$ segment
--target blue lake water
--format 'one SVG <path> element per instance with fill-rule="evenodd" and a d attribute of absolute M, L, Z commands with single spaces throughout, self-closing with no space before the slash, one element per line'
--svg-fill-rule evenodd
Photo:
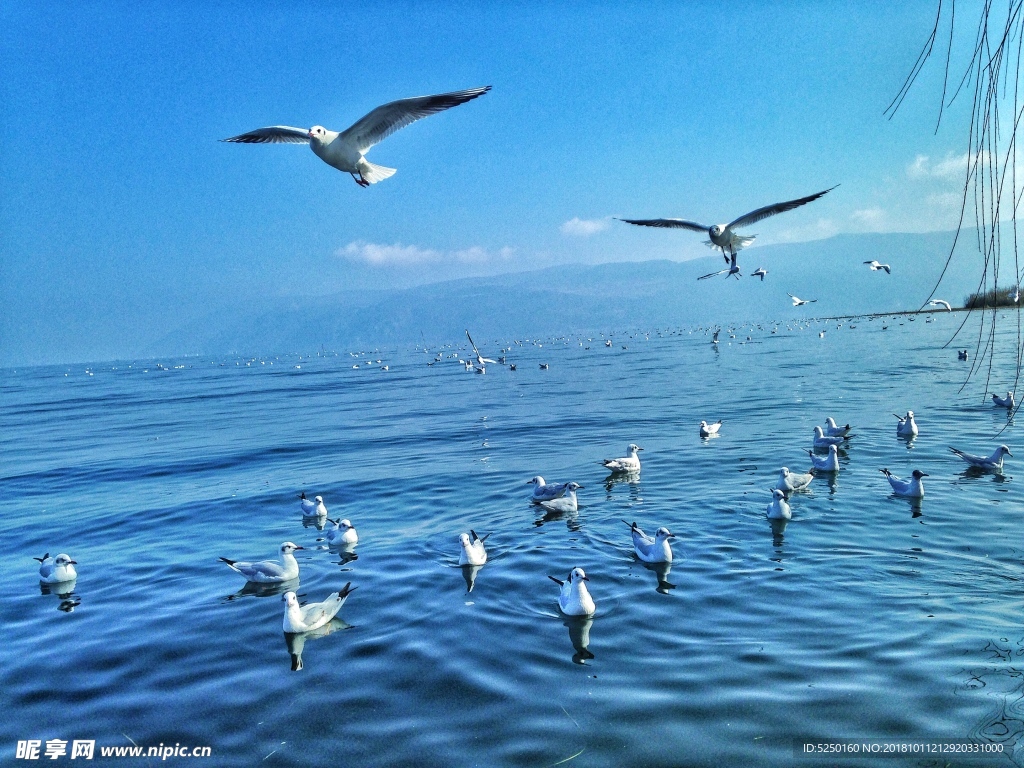
<path fill-rule="evenodd" d="M 507 345 L 518 371 L 494 365 L 482 376 L 410 348 L 350 356 L 159 360 L 4 370 L 0 392 L 4 639 L 0 651 L 0 750 L 8 764 L 20 739 L 92 739 L 99 745 L 210 745 L 217 766 L 574 766 L 975 764 L 966 759 L 838 760 L 796 758 L 793 742 L 803 738 L 966 739 L 1003 746 L 1003 756 L 978 765 L 1024 765 L 1024 505 L 1015 477 L 1024 449 L 1006 415 L 983 396 L 985 370 L 961 392 L 967 365 L 943 346 L 963 316 L 818 322 L 738 329 L 715 350 L 703 332 L 667 329 L 615 333 L 612 348 L 599 335 Z M 286 639 L 280 594 L 255 594 L 217 558 L 270 559 L 286 539 L 301 545 L 299 595 L 320 601 L 350 580 L 357 588 L 327 631 Z M 792 496 L 793 519 L 779 537 L 763 515 L 780 466 L 806 471 L 813 427 L 829 416 L 855 425 L 838 474 Z M 348 517 L 360 532 L 355 557 L 327 549 L 321 530 L 300 515 L 298 492 L 323 495 L 332 517 Z M 667 575 L 635 560 L 624 519 L 676 532 L 676 559 Z M 574 565 L 585 568 L 599 610 L 591 622 L 560 617 L 550 574 L 563 579 Z M 578 514 L 548 514 L 529 503 L 529 477 L 582 483 Z M 47 594 L 38 583 L 34 558 L 49 552 L 74 556 L 80 575 L 70 595 Z M 987 454 L 1002 441 L 1018 452 L 1001 475 L 969 473 L 947 446 Z M 460 532 L 488 533 L 489 563 L 477 572 L 471 593 L 457 561 Z M 1015 335 L 1008 322 L 991 373 L 991 392 L 1013 389 Z M 930 475 L 920 504 L 892 496 L 881 467 L 905 477 L 918 467 Z M 623 455 L 630 441 L 645 447 L 640 479 L 609 478 L 599 461 Z M 896 437 L 893 411 L 916 413 L 922 434 L 909 443 Z M 696 431 L 700 420 L 725 420 L 719 437 L 702 441 Z M 493 357 L 499 342 L 485 340 L 482 352 Z"/>

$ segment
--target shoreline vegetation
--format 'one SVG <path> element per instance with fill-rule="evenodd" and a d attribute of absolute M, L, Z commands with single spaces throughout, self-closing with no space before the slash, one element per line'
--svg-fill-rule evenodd
<path fill-rule="evenodd" d="M 1018 301 L 1012 296 L 1015 292 L 1014 288 L 1006 289 L 993 289 L 983 293 L 973 293 L 968 295 L 964 302 L 964 309 L 981 309 L 999 307 L 1010 307 L 1019 306 Z"/>

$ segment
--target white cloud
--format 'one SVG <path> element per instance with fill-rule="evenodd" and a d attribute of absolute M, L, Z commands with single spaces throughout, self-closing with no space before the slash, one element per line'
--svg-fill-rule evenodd
<path fill-rule="evenodd" d="M 861 225 L 870 228 L 876 228 L 881 226 L 885 223 L 886 216 L 885 212 L 879 207 L 856 210 L 850 214 L 850 218 Z"/>
<path fill-rule="evenodd" d="M 961 154 L 947 153 L 946 157 L 940 161 L 933 163 L 927 155 L 917 155 L 913 163 L 908 166 L 906 171 L 909 178 L 937 178 L 951 181 L 962 182 L 966 179 L 968 164 L 983 164 L 987 162 L 989 157 L 987 151 L 983 151 L 979 156 L 970 155 L 966 152 Z"/>
<path fill-rule="evenodd" d="M 609 227 L 609 221 L 606 219 L 583 220 L 575 216 L 574 218 L 563 223 L 560 228 L 561 232 L 566 235 L 581 237 L 588 237 L 605 230 Z"/>
<path fill-rule="evenodd" d="M 359 240 L 350 243 L 334 252 L 336 256 L 353 261 L 363 262 L 372 266 L 400 266 L 442 261 L 457 261 L 463 263 L 480 263 L 511 258 L 515 252 L 514 248 L 504 247 L 493 253 L 484 248 L 477 246 L 451 252 L 445 252 L 413 245 L 371 243 Z"/>

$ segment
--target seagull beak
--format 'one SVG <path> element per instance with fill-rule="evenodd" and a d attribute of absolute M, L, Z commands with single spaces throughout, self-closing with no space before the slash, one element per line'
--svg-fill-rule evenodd
<path fill-rule="evenodd" d="M 926 477 L 930 476 L 929 474 L 921 472 L 920 474 L 922 477 Z"/>
<path fill-rule="evenodd" d="M 590 582 L 588 581 L 590 581 L 589 577 L 585 576 L 581 579 L 584 581 Z"/>
<path fill-rule="evenodd" d="M 305 549 L 305 548 L 301 546 L 297 546 L 293 548 L 296 550 L 301 550 Z"/>
<path fill-rule="evenodd" d="M 313 138 L 313 133 L 311 129 L 308 131 L 307 132 L 307 137 L 311 139 Z"/>
<path fill-rule="evenodd" d="M 78 564 L 77 561 L 71 560 L 68 562 L 71 564 Z"/>

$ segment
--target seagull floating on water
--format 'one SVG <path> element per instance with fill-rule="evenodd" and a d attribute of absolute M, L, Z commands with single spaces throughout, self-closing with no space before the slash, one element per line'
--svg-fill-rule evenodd
<path fill-rule="evenodd" d="M 475 566 L 484 565 L 487 561 L 487 555 L 484 543 L 490 534 L 487 534 L 481 538 L 471 529 L 469 534 L 464 533 L 460 534 L 459 539 L 462 550 L 460 554 L 459 563 L 460 566 L 468 565 Z"/>
<path fill-rule="evenodd" d="M 793 307 L 796 307 L 815 302 L 817 301 L 816 299 L 808 300 L 803 300 L 799 298 L 792 294 L 786 294 L 791 298 Z"/>
<path fill-rule="evenodd" d="M 589 579 L 582 568 L 576 567 L 570 573 L 568 579 L 564 582 L 552 576 L 547 577 L 560 586 L 559 606 L 562 613 L 572 616 L 584 616 L 593 614 L 596 610 L 596 605 L 586 586 Z"/>
<path fill-rule="evenodd" d="M 969 358 L 968 350 L 958 350 L 958 360 L 967 361 Z"/>
<path fill-rule="evenodd" d="M 236 561 L 221 557 L 219 559 L 227 564 L 233 570 L 241 574 L 250 582 L 265 584 L 289 581 L 298 577 L 299 573 L 299 566 L 292 552 L 304 548 L 291 542 L 283 542 L 280 546 L 281 563 L 274 561 L 265 561 L 252 563 Z"/>
<path fill-rule="evenodd" d="M 847 437 L 851 427 L 850 423 L 840 428 L 832 417 L 827 417 L 826 422 L 826 426 L 824 432 L 826 436 L 833 437 Z"/>
<path fill-rule="evenodd" d="M 582 489 L 582 486 L 574 482 L 565 483 L 565 488 L 562 494 L 555 498 L 540 501 L 539 504 L 546 509 L 555 512 L 578 512 L 578 502 L 576 494 L 577 490 Z"/>
<path fill-rule="evenodd" d="M 708 424 L 707 422 L 702 420 L 699 429 L 699 437 L 706 438 L 718 434 L 721 426 L 723 422 L 720 420 L 712 424 Z"/>
<path fill-rule="evenodd" d="M 837 436 L 825 436 L 820 426 L 814 426 L 813 448 L 818 449 L 825 449 L 831 446 L 837 446 L 843 442 L 845 438 Z"/>
<path fill-rule="evenodd" d="M 638 558 L 644 562 L 651 563 L 670 563 L 673 559 L 673 555 L 669 540 L 676 537 L 666 527 L 659 527 L 653 537 L 646 534 L 637 526 L 636 522 L 630 523 L 623 520 L 631 529 L 632 539 L 635 552 Z"/>
<path fill-rule="evenodd" d="M 934 306 L 940 306 L 944 307 L 947 311 L 951 311 L 951 306 L 949 302 L 944 300 L 934 299 L 936 300 L 930 300 L 927 304 Z"/>
<path fill-rule="evenodd" d="M 77 561 L 72 560 L 69 555 L 62 553 L 51 561 L 48 552 L 41 558 L 32 558 L 40 563 L 39 572 L 40 581 L 45 584 L 56 584 L 76 580 L 78 575 L 74 566 L 77 565 Z"/>
<path fill-rule="evenodd" d="M 891 274 L 891 270 L 890 265 L 880 263 L 876 260 L 862 262 L 870 266 L 871 271 L 877 271 L 884 270 L 887 274 Z"/>
<path fill-rule="evenodd" d="M 739 250 L 750 245 L 756 237 L 737 234 L 734 230 L 738 228 L 748 226 L 774 215 L 791 210 L 816 200 L 836 187 L 829 189 L 801 198 L 762 207 L 743 215 L 729 223 L 710 226 L 682 219 L 622 220 L 627 223 L 642 226 L 662 228 L 680 228 L 698 232 L 706 232 L 709 238 L 704 244 L 720 251 L 730 266 L 727 271 L 731 274 L 738 269 L 736 265 L 736 255 Z"/>
<path fill-rule="evenodd" d="M 808 451 L 812 462 L 813 469 L 822 472 L 836 472 L 840 470 L 838 458 L 838 449 L 836 445 L 830 445 L 828 449 L 828 453 L 827 457 L 823 458 L 816 456 L 812 451 Z"/>
<path fill-rule="evenodd" d="M 810 473 L 801 474 L 792 472 L 786 467 L 781 467 L 779 477 L 777 484 L 777 488 L 785 493 L 803 489 L 809 486 L 814 479 L 814 475 Z M 836 447 L 831 444 L 830 448 Z"/>
<path fill-rule="evenodd" d="M 355 589 L 349 581 L 341 590 L 322 602 L 300 605 L 296 593 L 289 591 L 282 596 L 282 600 L 286 603 L 283 622 L 283 629 L 285 633 L 293 634 L 311 631 L 323 626 L 332 620 L 338 614 L 350 593 Z"/>
<path fill-rule="evenodd" d="M 546 483 L 542 476 L 536 476 L 526 482 L 535 486 L 531 497 L 531 501 L 538 503 L 542 501 L 554 499 L 561 496 L 565 493 L 568 483 Z"/>
<path fill-rule="evenodd" d="M 1015 408 L 1014 393 L 1011 391 L 1007 393 L 1005 398 L 1000 397 L 995 394 L 991 394 L 994 406 L 1005 407 L 1011 409 Z"/>
<path fill-rule="evenodd" d="M 990 456 L 986 457 L 969 454 L 950 446 L 951 451 L 972 466 L 983 469 L 1001 471 L 1003 466 L 1004 456 L 1013 456 L 1009 449 L 1006 445 L 1000 445 Z"/>
<path fill-rule="evenodd" d="M 315 509 L 316 505 L 315 501 L 307 499 L 307 498 L 303 490 L 300 495 L 300 501 L 302 512 L 304 516 L 315 516 Z"/>
<path fill-rule="evenodd" d="M 916 437 L 919 433 L 918 427 L 915 420 L 913 411 L 908 411 L 906 417 L 901 417 L 897 414 L 892 414 L 898 419 L 897 430 L 897 435 L 904 437 Z"/>
<path fill-rule="evenodd" d="M 780 489 L 772 489 L 773 499 L 767 506 L 766 515 L 769 520 L 790 520 L 792 516 L 791 509 L 785 498 L 785 494 Z"/>
<path fill-rule="evenodd" d="M 355 545 L 358 541 L 358 535 L 356 530 L 348 519 L 332 520 L 334 527 L 327 532 L 326 536 L 329 546 L 348 545 Z"/>
<path fill-rule="evenodd" d="M 629 455 L 623 458 L 605 460 L 601 463 L 612 472 L 639 472 L 641 468 L 638 452 L 644 449 L 634 444 L 630 444 L 627 449 Z"/>
<path fill-rule="evenodd" d="M 913 498 L 922 498 L 924 493 L 922 478 L 929 476 L 919 470 L 912 471 L 912 478 L 908 480 L 904 480 L 894 475 L 887 469 L 883 469 L 878 470 L 884 474 L 895 494 Z"/>
<path fill-rule="evenodd" d="M 315 496 L 315 506 L 311 516 L 326 517 L 328 513 L 328 511 L 323 501 L 322 496 Z"/>
<path fill-rule="evenodd" d="M 351 174 L 356 183 L 365 188 L 393 175 L 397 169 L 372 164 L 363 157 L 372 147 L 398 130 L 418 120 L 475 99 L 490 90 L 490 85 L 456 92 L 403 99 L 377 107 L 340 134 L 318 125 L 308 129 L 285 126 L 273 126 L 254 130 L 222 141 L 236 143 L 280 143 L 309 144 L 315 154 L 332 167 Z"/>

